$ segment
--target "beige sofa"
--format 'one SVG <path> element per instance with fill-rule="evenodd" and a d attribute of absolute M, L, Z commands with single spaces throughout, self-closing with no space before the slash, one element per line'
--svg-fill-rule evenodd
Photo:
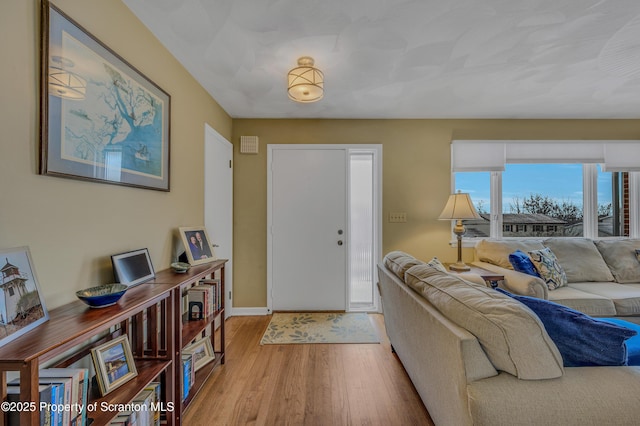
<path fill-rule="evenodd" d="M 549 238 L 540 240 L 523 239 L 489 240 L 482 240 L 475 246 L 475 265 L 504 274 L 506 280 L 500 285 L 512 293 L 551 300 L 595 317 L 620 317 L 636 323 L 640 322 L 640 263 L 635 255 L 635 249 L 640 249 L 640 239 L 593 240 L 582 238 Z M 557 258 L 560 265 L 566 274 L 568 285 L 550 291 L 542 279 L 515 271 L 509 261 L 509 254 L 519 249 L 525 253 L 546 247 L 550 248 Z"/>
<path fill-rule="evenodd" d="M 386 329 L 392 345 L 436 425 L 443 426 L 485 425 L 489 426 L 510 425 L 637 425 L 640 421 L 640 367 L 578 367 L 564 368 L 555 347 L 534 314 L 523 305 L 514 304 L 512 299 L 481 284 L 471 283 L 458 276 L 440 272 L 403 253 L 393 251 L 379 266 L 379 283 Z"/>

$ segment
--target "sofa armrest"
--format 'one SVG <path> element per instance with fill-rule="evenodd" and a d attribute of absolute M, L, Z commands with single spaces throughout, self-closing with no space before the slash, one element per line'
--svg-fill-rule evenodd
<path fill-rule="evenodd" d="M 472 263 L 479 267 L 502 274 L 505 278 L 503 287 L 508 291 L 516 294 L 544 299 L 548 299 L 548 289 L 544 281 L 540 278 L 505 268 L 485 262 L 480 261 L 476 261 Z"/>

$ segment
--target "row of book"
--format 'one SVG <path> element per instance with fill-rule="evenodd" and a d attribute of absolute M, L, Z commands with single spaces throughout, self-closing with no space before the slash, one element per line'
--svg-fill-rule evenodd
<path fill-rule="evenodd" d="M 192 287 L 187 290 L 187 304 L 189 307 L 189 319 L 199 319 L 197 313 L 201 312 L 203 318 L 211 316 L 221 309 L 222 305 L 222 298 L 220 281 L 216 279 L 207 279 L 199 281 L 198 285 Z M 198 308 L 194 311 L 193 302 L 197 303 L 200 308 Z M 200 311 L 196 310 L 198 309 L 203 309 Z"/>
<path fill-rule="evenodd" d="M 163 407 L 161 396 L 161 384 L 158 382 L 152 382 L 141 392 L 135 397 L 131 403 L 125 405 L 129 409 L 119 412 L 115 419 L 109 424 L 112 426 L 160 426 L 161 422 L 161 412 L 163 408 L 167 409 L 167 407 Z"/>
<path fill-rule="evenodd" d="M 182 386 L 182 401 L 186 400 L 195 382 L 195 362 L 192 354 L 183 353 L 182 358 Z"/>
<path fill-rule="evenodd" d="M 7 402 L 11 403 L 9 406 L 8 425 L 20 426 L 20 412 L 27 411 L 40 411 L 40 425 L 51 426 L 87 426 L 87 407 L 89 383 L 89 370 L 84 368 L 51 368 L 39 370 L 39 404 L 30 407 L 28 402 L 20 401 L 20 393 L 19 378 L 11 381 L 7 385 Z"/>

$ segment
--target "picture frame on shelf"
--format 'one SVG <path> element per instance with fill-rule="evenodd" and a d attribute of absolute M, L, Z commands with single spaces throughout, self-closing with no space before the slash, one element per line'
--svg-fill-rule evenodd
<path fill-rule="evenodd" d="M 192 265 L 197 265 L 210 262 L 216 259 L 215 253 L 206 229 L 203 225 L 198 227 L 180 227 L 179 231 L 188 261 Z"/>
<path fill-rule="evenodd" d="M 137 376 L 137 371 L 127 335 L 125 334 L 106 343 L 91 349 L 91 354 L 96 374 L 96 378 L 102 397 Z"/>
<path fill-rule="evenodd" d="M 34 268 L 29 248 L 25 246 L 0 250 L 0 257 L 4 262 L 0 261 L 2 277 L 0 283 L 1 292 L 3 296 L 0 300 L 0 347 L 35 328 L 48 320 L 49 316 Z"/>
<path fill-rule="evenodd" d="M 170 189 L 170 96 L 142 73 L 47 0 L 43 0 L 41 12 L 40 131 L 40 174 L 165 191 Z"/>
<path fill-rule="evenodd" d="M 146 248 L 136 250 L 118 254 L 112 255 L 111 258 L 115 282 L 125 284 L 130 287 L 149 281 L 155 278 L 155 273 L 147 247 Z"/>
<path fill-rule="evenodd" d="M 194 369 L 196 372 L 210 362 L 215 360 L 215 354 L 210 338 L 206 337 L 184 347 L 182 351 L 183 354 L 188 354 L 192 355 L 194 365 Z"/>

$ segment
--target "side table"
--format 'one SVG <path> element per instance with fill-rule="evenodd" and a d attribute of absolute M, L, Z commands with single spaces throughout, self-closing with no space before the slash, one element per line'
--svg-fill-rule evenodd
<path fill-rule="evenodd" d="M 492 271 L 476 266 L 472 265 L 468 265 L 471 269 L 468 271 L 460 271 L 450 270 L 447 263 L 445 266 L 450 273 L 473 273 L 479 275 L 485 282 L 487 286 L 495 289 L 499 284 L 499 282 L 504 280 L 504 275 L 496 272 Z"/>

